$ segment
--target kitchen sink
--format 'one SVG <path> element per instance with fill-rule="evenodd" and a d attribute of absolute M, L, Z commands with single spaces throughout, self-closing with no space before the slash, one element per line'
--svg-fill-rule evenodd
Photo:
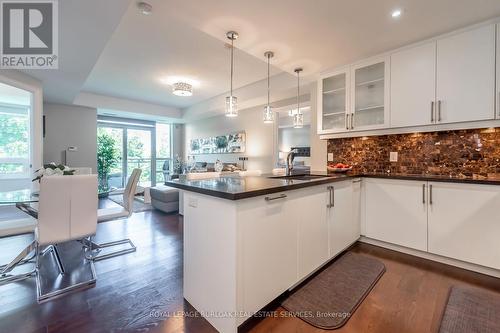
<path fill-rule="evenodd" d="M 273 176 L 268 178 L 281 179 L 300 180 L 304 180 L 304 181 L 317 179 L 322 178 L 326 178 L 329 176 L 321 175 L 303 174 L 301 175 L 297 174 L 299 175 L 281 176 Z"/>

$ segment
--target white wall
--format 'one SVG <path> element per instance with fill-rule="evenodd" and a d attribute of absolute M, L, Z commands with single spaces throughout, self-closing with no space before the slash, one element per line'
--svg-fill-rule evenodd
<path fill-rule="evenodd" d="M 97 171 L 96 152 L 97 142 L 97 111 L 95 108 L 58 104 L 44 104 L 45 126 L 46 132 L 44 140 L 44 163 L 48 163 L 53 162 L 66 164 L 72 167 L 91 167 L 95 174 Z M 67 160 L 65 160 L 64 153 L 70 145 L 77 147 L 78 151 L 74 152 L 67 152 Z"/>
<path fill-rule="evenodd" d="M 262 120 L 262 107 L 257 107 L 244 110 L 240 110 L 238 118 L 228 118 L 224 116 L 218 116 L 189 123 L 185 125 L 185 137 L 184 150 L 187 155 L 191 149 L 189 147 L 191 139 L 205 138 L 244 130 L 246 133 L 246 152 L 243 154 L 209 154 L 195 155 L 196 161 L 214 162 L 218 159 L 225 163 L 239 163 L 238 157 L 247 155 L 248 159 L 245 163 L 247 169 L 252 170 L 258 169 L 264 172 L 270 172 L 273 167 L 273 157 L 276 151 L 273 133 L 276 127 L 271 124 L 264 124 Z"/>
<path fill-rule="evenodd" d="M 320 140 L 319 136 L 317 133 L 317 99 L 318 101 L 317 92 L 317 83 L 310 83 L 310 89 L 311 121 L 311 129 L 310 133 L 311 137 L 310 141 L 311 151 L 311 157 L 310 161 L 311 165 L 311 171 L 326 171 L 327 161 L 327 140 Z"/>

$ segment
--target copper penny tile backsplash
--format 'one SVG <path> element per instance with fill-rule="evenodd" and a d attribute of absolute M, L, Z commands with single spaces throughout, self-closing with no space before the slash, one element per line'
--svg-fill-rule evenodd
<path fill-rule="evenodd" d="M 328 139 L 328 152 L 333 154 L 334 162 L 339 162 L 351 164 L 354 172 L 369 173 L 385 173 L 389 171 L 393 173 L 439 175 L 462 176 L 488 176 L 500 174 L 500 128 L 481 129 L 390 135 L 354 138 Z M 389 162 L 390 152 L 398 152 L 398 162 Z"/>

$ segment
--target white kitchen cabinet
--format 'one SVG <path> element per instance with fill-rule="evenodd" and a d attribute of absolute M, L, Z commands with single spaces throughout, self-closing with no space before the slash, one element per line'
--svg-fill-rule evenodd
<path fill-rule="evenodd" d="M 317 119 L 318 123 L 318 133 L 323 134 L 330 133 L 343 132 L 349 130 L 347 123 L 349 112 L 349 85 L 350 73 L 348 68 L 344 68 L 324 75 L 323 74 L 318 82 L 318 115 Z"/>
<path fill-rule="evenodd" d="M 334 257 L 357 240 L 360 236 L 360 222 L 356 211 L 359 207 L 359 183 L 350 180 L 336 183 L 334 183 L 328 187 L 331 189 L 331 199 L 328 201 L 332 203 L 328 211 L 329 237 L 329 245 L 330 257 Z"/>
<path fill-rule="evenodd" d="M 251 312 L 259 310 L 294 284 L 297 280 L 297 214 L 301 207 L 294 196 L 293 191 L 284 192 L 265 196 L 272 199 L 282 196 L 287 196 L 282 198 L 268 201 L 263 197 L 245 199 L 238 202 L 238 216 L 241 258 L 242 294 L 242 310 Z"/>
<path fill-rule="evenodd" d="M 320 186 L 302 190 L 302 197 L 296 203 L 297 206 L 295 218 L 297 218 L 298 232 L 298 280 L 301 280 L 326 262 L 329 258 L 328 243 L 328 232 L 327 207 L 328 193 L 327 186 Z"/>
<path fill-rule="evenodd" d="M 437 40 L 436 93 L 436 115 L 437 123 L 448 123 L 494 119 L 495 109 L 495 25 L 488 25 Z"/>
<path fill-rule="evenodd" d="M 500 187 L 491 185 L 460 184 L 429 182 L 429 252 L 456 259 L 500 270 Z"/>
<path fill-rule="evenodd" d="M 436 42 L 434 41 L 391 54 L 391 108 L 390 121 L 391 127 L 404 127 L 426 125 L 436 123 L 435 109 L 436 69 Z"/>
<path fill-rule="evenodd" d="M 367 237 L 415 249 L 423 251 L 427 251 L 427 205 L 426 182 L 367 178 L 363 180 L 365 185 L 365 212 L 366 234 Z"/>
<path fill-rule="evenodd" d="M 351 130 L 357 131 L 360 130 L 369 130 L 383 128 L 387 127 L 389 123 L 389 108 L 390 64 L 389 57 L 382 57 L 369 60 L 365 62 L 351 66 L 350 95 L 351 100 L 350 107 L 351 111 L 347 121 L 347 127 Z"/>

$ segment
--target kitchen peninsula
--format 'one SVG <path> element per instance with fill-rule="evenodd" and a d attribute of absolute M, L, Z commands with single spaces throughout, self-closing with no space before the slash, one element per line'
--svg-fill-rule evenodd
<path fill-rule="evenodd" d="M 399 245 L 401 251 L 411 250 L 440 262 L 439 256 L 458 259 L 453 264 L 492 275 L 500 268 L 498 252 L 492 253 L 491 248 L 499 245 L 492 236 L 500 231 L 495 211 L 500 203 L 500 186 L 500 178 L 461 178 L 437 176 L 375 174 L 329 175 L 325 173 L 316 176 L 274 177 L 224 177 L 201 180 L 171 180 L 167 185 L 184 190 L 184 297 L 220 332 L 235 332 L 242 323 L 287 290 L 291 289 L 359 239 L 380 245 L 391 243 L 392 248 Z M 467 200 L 472 190 L 476 197 L 467 205 L 476 204 L 482 219 L 450 218 L 446 215 L 461 216 L 461 207 L 451 210 L 449 206 Z M 472 234 L 485 233 L 464 250 L 464 238 Z M 441 227 L 433 217 L 441 221 L 458 221 L 462 230 L 457 230 L 456 226 Z M 449 230 L 461 231 L 455 239 L 444 241 Z M 379 211 L 374 219 L 369 217 Z"/>

